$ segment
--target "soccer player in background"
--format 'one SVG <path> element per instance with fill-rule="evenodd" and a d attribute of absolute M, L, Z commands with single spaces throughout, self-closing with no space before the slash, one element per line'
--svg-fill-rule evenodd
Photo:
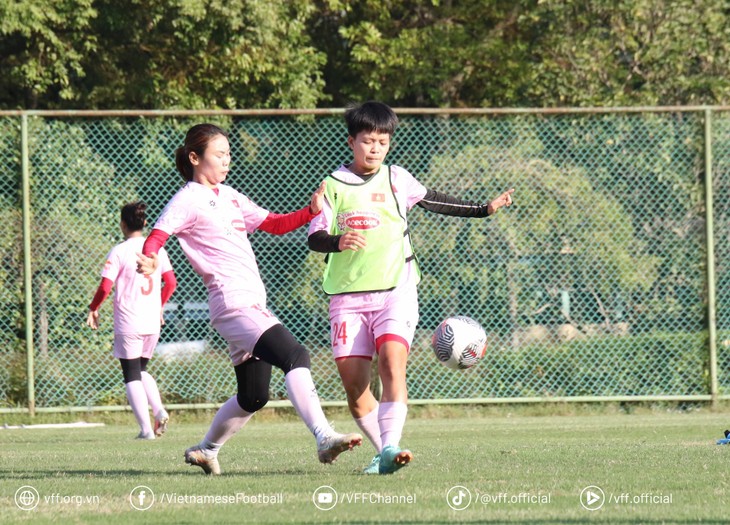
<path fill-rule="evenodd" d="M 114 335 L 113 356 L 119 359 L 122 369 L 127 398 L 134 415 L 140 427 L 139 439 L 153 439 L 162 435 L 167 429 L 169 416 L 163 405 L 155 379 L 145 369 L 152 356 L 160 335 L 163 307 L 176 288 L 176 279 L 167 254 L 163 250 L 159 255 L 159 269 L 149 275 L 140 275 L 137 271 L 137 255 L 141 250 L 145 240 L 142 231 L 146 223 L 146 203 L 134 202 L 122 206 L 120 227 L 125 240 L 110 250 L 101 274 L 101 282 L 89 307 L 86 324 L 95 330 L 99 327 L 99 308 L 114 286 Z M 150 425 L 148 405 L 152 408 L 154 419 L 154 428 Z"/>
<path fill-rule="evenodd" d="M 274 214 L 258 206 L 247 197 L 225 184 L 231 158 L 227 132 L 211 124 L 198 124 L 186 133 L 184 145 L 176 150 L 176 166 L 186 183 L 167 204 L 145 244 L 139 258 L 139 271 L 149 274 L 158 266 L 156 255 L 170 235 L 175 235 L 192 266 L 203 279 L 207 288 L 211 323 L 227 342 L 237 381 L 238 393 L 227 400 L 217 412 L 207 433 L 201 443 L 185 450 L 185 462 L 201 467 L 206 474 L 220 474 L 220 466 L 217 458 L 220 448 L 268 402 L 272 365 L 284 371 L 287 394 L 296 410 L 316 439 L 319 461 L 331 464 L 340 453 L 362 443 L 360 434 L 339 434 L 333 430 L 322 411 L 311 375 L 309 353 L 266 307 L 266 293 L 248 237 L 256 229 L 280 236 L 308 223 L 322 209 L 324 184 L 313 194 L 310 205 L 289 214 Z"/>
<path fill-rule="evenodd" d="M 399 120 L 391 108 L 379 102 L 371 101 L 348 109 L 345 113 L 348 135 L 347 142 L 353 152 L 353 161 L 341 166 L 327 178 L 323 211 L 310 224 L 308 242 L 310 249 L 327 254 L 323 288 L 330 298 L 331 343 L 336 364 L 345 390 L 350 411 L 364 435 L 368 437 L 378 452 L 364 472 L 368 474 L 391 474 L 414 459 L 411 450 L 399 448 L 407 412 L 406 363 L 418 319 L 417 286 L 420 274 L 409 235 L 405 212 L 417 204 L 430 212 L 463 217 L 487 217 L 502 207 L 511 205 L 513 189 L 509 189 L 486 205 L 458 199 L 426 188 L 402 167 L 383 165 Z M 382 397 L 379 403 L 370 391 L 371 361 L 376 353 L 378 357 L 378 371 L 382 384 Z"/>

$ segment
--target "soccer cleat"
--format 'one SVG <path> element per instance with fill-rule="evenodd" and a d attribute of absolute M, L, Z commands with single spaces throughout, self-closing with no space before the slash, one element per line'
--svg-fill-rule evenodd
<path fill-rule="evenodd" d="M 136 439 L 145 440 L 154 440 L 155 436 L 154 432 L 144 433 L 143 431 L 139 431 L 141 432 L 137 435 Z"/>
<path fill-rule="evenodd" d="M 379 470 L 381 455 L 377 454 L 372 460 L 370 464 L 362 470 L 363 474 L 379 474 Z"/>
<path fill-rule="evenodd" d="M 413 458 L 413 453 L 406 449 L 401 449 L 395 446 L 390 445 L 383 448 L 380 455 L 379 470 L 379 474 L 391 474 L 410 463 Z"/>
<path fill-rule="evenodd" d="M 725 438 L 721 439 L 716 442 L 719 445 L 729 445 L 730 443 L 730 430 L 725 430 L 724 432 Z"/>
<path fill-rule="evenodd" d="M 362 441 L 362 436 L 356 433 L 342 434 L 334 433 L 325 437 L 318 443 L 317 448 L 319 461 L 328 464 L 333 463 L 342 452 L 353 449 L 353 447 L 361 445 Z"/>
<path fill-rule="evenodd" d="M 204 452 L 206 451 L 197 445 L 189 448 L 185 452 L 185 462 L 189 464 L 201 467 L 206 474 L 211 475 L 220 475 L 221 473 L 220 467 L 216 456 L 211 457 Z"/>
<path fill-rule="evenodd" d="M 163 408 L 155 418 L 154 431 L 155 436 L 159 437 L 163 435 L 167 430 L 169 419 L 169 415 Z"/>

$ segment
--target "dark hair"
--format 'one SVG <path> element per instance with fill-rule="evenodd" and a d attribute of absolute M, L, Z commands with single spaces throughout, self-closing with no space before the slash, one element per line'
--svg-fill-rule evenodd
<path fill-rule="evenodd" d="M 398 125 L 398 118 L 392 109 L 385 104 L 375 101 L 370 101 L 357 105 L 349 106 L 344 115 L 348 130 L 348 134 L 353 137 L 362 131 L 386 133 L 393 135 Z"/>
<path fill-rule="evenodd" d="M 146 221 L 146 214 L 147 204 L 141 201 L 125 204 L 121 210 L 121 219 L 122 221 L 130 232 L 134 232 L 142 230 L 144 228 Z"/>
<path fill-rule="evenodd" d="M 187 132 L 183 146 L 176 149 L 175 156 L 176 167 L 185 181 L 191 181 L 193 178 L 193 167 L 190 161 L 189 156 L 192 151 L 199 156 L 203 156 L 205 150 L 208 145 L 215 137 L 220 136 L 228 138 L 228 134 L 221 128 L 212 124 L 205 123 L 193 126 Z"/>

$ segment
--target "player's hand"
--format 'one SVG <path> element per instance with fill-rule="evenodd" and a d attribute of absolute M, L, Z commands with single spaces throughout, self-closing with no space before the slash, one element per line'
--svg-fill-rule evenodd
<path fill-rule="evenodd" d="M 165 325 L 164 314 L 164 308 L 160 310 L 160 322 L 161 326 L 164 325 Z"/>
<path fill-rule="evenodd" d="M 353 231 L 348 231 L 340 237 L 338 247 L 340 251 L 348 250 L 357 251 L 362 248 L 365 248 L 367 244 L 366 240 L 363 234 Z"/>
<path fill-rule="evenodd" d="M 157 254 L 153 253 L 148 257 L 141 253 L 137 253 L 137 272 L 146 275 L 150 275 L 156 271 L 159 265 Z"/>
<path fill-rule="evenodd" d="M 499 208 L 504 207 L 510 207 L 513 203 L 512 194 L 515 192 L 514 188 L 511 188 L 500 195 L 495 199 L 490 202 L 488 206 L 488 214 L 490 215 L 496 212 Z"/>
<path fill-rule="evenodd" d="M 99 324 L 98 319 L 99 319 L 99 315 L 98 311 L 90 311 L 87 317 L 86 324 L 90 327 L 95 330 L 99 328 Z"/>
<path fill-rule="evenodd" d="M 326 185 L 326 181 L 322 181 L 320 185 L 317 189 L 312 196 L 310 206 L 310 212 L 314 215 L 318 214 L 322 209 L 324 205 L 324 193 Z"/>

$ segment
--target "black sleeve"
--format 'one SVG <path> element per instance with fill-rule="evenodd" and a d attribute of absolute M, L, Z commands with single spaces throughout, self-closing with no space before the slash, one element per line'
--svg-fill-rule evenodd
<path fill-rule="evenodd" d="M 325 253 L 340 252 L 339 247 L 339 241 L 342 235 L 329 235 L 325 230 L 320 230 L 308 236 L 308 246 L 310 250 Z"/>
<path fill-rule="evenodd" d="M 416 204 L 430 212 L 452 216 L 479 218 L 489 216 L 488 209 L 489 204 L 482 204 L 460 199 L 427 188 L 427 192 L 423 199 Z"/>

